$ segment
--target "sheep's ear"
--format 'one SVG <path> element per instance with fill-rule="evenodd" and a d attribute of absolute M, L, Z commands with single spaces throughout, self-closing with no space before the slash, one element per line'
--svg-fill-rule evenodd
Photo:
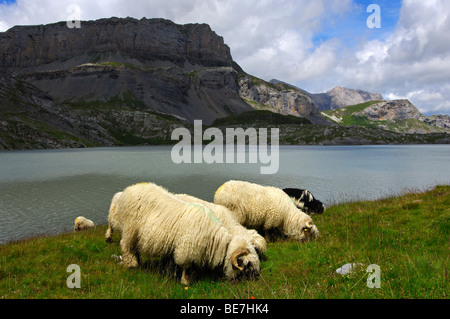
<path fill-rule="evenodd" d="M 242 271 L 243 269 L 238 263 L 238 258 L 248 255 L 251 252 L 246 248 L 239 248 L 232 254 L 231 259 L 232 265 L 236 268 Z"/>

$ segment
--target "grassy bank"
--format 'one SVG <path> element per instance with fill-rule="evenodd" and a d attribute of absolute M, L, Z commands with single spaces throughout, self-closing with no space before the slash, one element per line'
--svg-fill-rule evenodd
<path fill-rule="evenodd" d="M 0 246 L 0 298 L 258 298 L 448 298 L 449 286 L 450 186 L 439 186 L 425 193 L 413 193 L 377 201 L 368 201 L 336 205 L 327 209 L 324 214 L 313 217 L 322 235 L 317 241 L 303 244 L 292 242 L 282 242 L 270 243 L 266 256 L 261 265 L 261 275 L 258 280 L 230 283 L 210 273 L 199 273 L 198 280 L 186 288 L 173 277 L 173 271 L 168 269 L 157 260 L 145 259 L 141 268 L 129 270 L 118 264 L 111 255 L 120 255 L 117 233 L 114 237 L 114 244 L 107 244 L 104 240 L 105 225 L 85 232 L 64 234 L 53 237 L 30 239 Z M 81 270 L 81 288 L 69 289 L 65 283 L 70 273 L 65 271 L 70 264 L 78 264 Z M 368 288 L 366 282 L 369 275 L 365 270 L 369 264 L 379 264 L 381 288 Z M 347 263 L 359 262 L 365 265 L 349 275 L 343 276 L 336 273 L 336 269 Z"/>

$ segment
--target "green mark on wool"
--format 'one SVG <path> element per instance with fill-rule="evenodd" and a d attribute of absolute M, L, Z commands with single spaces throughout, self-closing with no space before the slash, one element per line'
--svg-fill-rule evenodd
<path fill-rule="evenodd" d="M 199 209 L 204 212 L 216 222 L 220 224 L 221 224 L 221 222 L 215 214 L 208 208 L 202 205 L 194 203 L 191 203 L 191 205 Z"/>

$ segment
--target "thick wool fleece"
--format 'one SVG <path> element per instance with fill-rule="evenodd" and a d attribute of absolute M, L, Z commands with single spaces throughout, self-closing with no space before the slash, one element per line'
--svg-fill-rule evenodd
<path fill-rule="evenodd" d="M 240 272 L 231 266 L 231 260 L 225 257 L 233 253 L 230 249 L 235 249 L 230 244 L 234 238 L 217 217 L 206 206 L 186 202 L 179 199 L 160 186 L 150 183 L 142 183 L 128 187 L 124 190 L 118 201 L 117 208 L 117 214 L 122 232 L 121 246 L 124 264 L 129 267 L 134 267 L 138 266 L 137 252 L 151 256 L 173 256 L 175 263 L 183 268 L 183 275 L 187 268 L 194 264 L 201 267 L 206 266 L 210 268 L 215 268 L 222 264 L 225 275 L 232 280 Z M 256 252 L 249 242 L 244 239 L 239 248 L 247 248 L 256 256 Z"/>
<path fill-rule="evenodd" d="M 265 186 L 242 181 L 228 181 L 221 186 L 216 192 L 214 198 L 214 203 L 227 207 L 233 214 L 238 222 L 244 226 L 255 229 L 269 230 L 278 229 L 285 235 L 294 239 L 303 241 L 317 237 L 318 233 L 317 227 L 313 223 L 311 217 L 298 209 L 288 195 L 280 189 L 275 187 Z"/>
<path fill-rule="evenodd" d="M 229 209 L 224 206 L 208 202 L 190 195 L 184 194 L 177 194 L 176 196 L 182 200 L 188 202 L 196 203 L 201 204 L 209 208 L 219 219 L 230 232 L 233 235 L 240 235 L 244 237 L 254 246 L 256 250 L 259 254 L 263 254 L 267 249 L 267 243 L 265 239 L 253 229 L 248 229 L 241 225 L 234 217 L 233 213 Z"/>
<path fill-rule="evenodd" d="M 74 222 L 74 230 L 76 231 L 80 231 L 95 227 L 95 226 L 94 222 L 82 216 L 80 216 L 76 218 Z"/>

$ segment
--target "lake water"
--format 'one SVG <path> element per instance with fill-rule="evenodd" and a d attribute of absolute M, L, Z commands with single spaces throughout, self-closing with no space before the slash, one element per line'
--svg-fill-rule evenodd
<path fill-rule="evenodd" d="M 0 243 L 40 235 L 48 235 L 73 230 L 74 219 L 81 214 L 99 224 L 106 224 L 110 201 L 114 193 L 134 183 L 148 181 L 156 183 L 175 193 L 187 193 L 211 201 L 215 191 L 221 184 L 230 179 L 245 180 L 271 186 L 306 188 L 327 205 L 361 199 L 375 199 L 400 194 L 406 191 L 425 190 L 438 184 L 450 184 L 450 145 L 416 145 L 406 146 L 280 146 L 278 173 L 271 175 L 260 175 L 261 164 L 174 164 L 171 158 L 172 146 L 130 147 L 0 152 Z"/>

